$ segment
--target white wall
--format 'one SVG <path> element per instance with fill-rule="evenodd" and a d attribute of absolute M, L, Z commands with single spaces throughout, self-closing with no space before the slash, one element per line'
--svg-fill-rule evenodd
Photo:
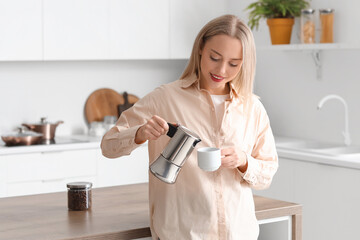
<path fill-rule="evenodd" d="M 90 61 L 38 62 L 0 62 L 0 134 L 12 130 L 23 122 L 34 122 L 46 115 L 50 121 L 64 120 L 65 124 L 58 126 L 57 135 L 63 135 L 87 131 L 83 115 L 83 109 L 86 99 L 92 91 L 102 87 L 109 87 L 121 92 L 125 90 L 141 97 L 162 83 L 172 81 L 180 75 L 186 64 L 186 60 L 140 61 Z M 357 66 L 360 56 L 360 50 L 326 50 L 322 52 L 323 66 L 323 77 L 321 82 L 316 79 L 315 66 L 309 52 L 291 52 L 258 50 L 258 61 L 255 88 L 256 93 L 260 96 L 268 111 L 275 134 L 289 136 L 338 142 L 343 142 L 341 132 L 344 126 L 343 108 L 340 103 L 333 101 L 327 103 L 321 111 L 316 110 L 317 102 L 325 95 L 331 93 L 340 94 L 348 101 L 350 112 L 350 131 L 354 143 L 360 144 L 360 129 L 357 125 L 360 120 L 360 112 L 357 106 L 360 99 L 358 92 L 360 88 Z M 360 23 L 360 16 L 356 11 L 360 8 L 360 3 L 355 0 L 338 1 L 334 0 L 311 0 L 312 8 L 330 7 L 335 9 L 335 41 L 340 42 L 360 42 L 360 31 L 355 30 Z M 248 12 L 244 10 L 252 0 L 227 0 L 228 12 L 239 16 L 247 21 Z M 270 40 L 266 22 L 262 21 L 259 30 L 254 32 L 257 46 L 270 46 Z M 298 43 L 298 18 L 293 31 L 292 43 Z"/>
<path fill-rule="evenodd" d="M 176 80 L 181 74 L 186 64 L 186 60 L 168 60 L 140 61 L 134 60 L 132 61 L 96 61 L 18 62 L 0 62 L 0 134 L 11 132 L 23 123 L 31 123 L 38 122 L 42 116 L 47 116 L 48 120 L 54 122 L 62 119 L 65 123 L 57 127 L 56 135 L 64 135 L 85 133 L 87 129 L 83 113 L 85 103 L 88 96 L 98 88 L 111 88 L 121 93 L 125 91 L 141 97 L 161 84 Z"/>
<path fill-rule="evenodd" d="M 360 50 L 325 50 L 321 52 L 322 62 L 322 81 L 316 79 L 316 69 L 310 52 L 263 50 L 257 50 L 257 56 L 258 62 L 257 67 L 255 87 L 256 94 L 260 96 L 269 114 L 274 134 L 287 136 L 343 143 L 343 137 L 341 133 L 344 129 L 344 109 L 341 103 L 333 100 L 325 104 L 322 110 L 318 111 L 316 107 L 320 99 L 327 94 L 339 94 L 346 100 L 349 106 L 350 124 L 350 131 L 354 144 L 360 144 L 360 128 L 358 124 L 360 120 L 360 111 L 358 105 L 360 101 L 360 81 L 358 72 L 360 57 Z M 315 9 L 324 8 L 335 8 L 334 41 L 341 43 L 356 43 L 360 46 L 360 31 L 356 30 L 360 23 L 360 16 L 356 12 L 360 7 L 360 3 L 355 0 L 338 1 L 334 0 L 311 0 L 311 7 Z M 243 11 L 253 1 L 249 0 L 240 1 L 229 0 L 228 5 L 232 12 L 247 21 L 248 12 Z M 271 45 L 269 34 L 265 21 L 262 21 L 259 30 L 254 32 L 255 37 L 258 48 Z M 291 42 L 298 43 L 299 19 L 296 19 Z"/>

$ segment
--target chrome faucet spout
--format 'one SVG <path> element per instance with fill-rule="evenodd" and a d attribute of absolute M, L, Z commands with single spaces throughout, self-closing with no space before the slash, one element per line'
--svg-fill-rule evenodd
<path fill-rule="evenodd" d="M 319 110 L 322 108 L 325 103 L 326 102 L 331 99 L 336 99 L 343 103 L 345 110 L 345 130 L 342 132 L 344 137 L 344 142 L 346 146 L 349 146 L 351 143 L 351 141 L 349 129 L 349 119 L 348 110 L 348 106 L 346 102 L 343 98 L 338 95 L 334 94 L 330 94 L 322 98 L 319 102 L 317 108 Z"/>

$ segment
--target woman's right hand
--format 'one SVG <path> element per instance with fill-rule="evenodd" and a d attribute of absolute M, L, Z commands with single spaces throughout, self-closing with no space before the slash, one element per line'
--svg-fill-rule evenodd
<path fill-rule="evenodd" d="M 168 132 L 169 128 L 167 121 L 156 115 L 154 115 L 148 121 L 137 130 L 135 138 L 135 143 L 140 144 L 148 140 L 155 140 L 159 138 L 160 136 L 164 135 Z"/>

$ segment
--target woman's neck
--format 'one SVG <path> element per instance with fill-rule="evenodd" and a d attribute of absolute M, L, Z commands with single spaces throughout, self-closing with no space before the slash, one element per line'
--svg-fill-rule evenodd
<path fill-rule="evenodd" d="M 207 86 L 204 86 L 200 80 L 200 88 L 206 90 L 212 95 L 226 95 L 230 93 L 230 88 L 229 83 L 227 83 L 223 86 L 225 87 L 214 88 L 211 88 Z"/>

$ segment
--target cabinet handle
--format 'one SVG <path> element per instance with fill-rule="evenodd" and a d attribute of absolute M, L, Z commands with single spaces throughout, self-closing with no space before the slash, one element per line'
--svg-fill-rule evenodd
<path fill-rule="evenodd" d="M 53 154 L 65 152 L 62 150 L 55 150 L 53 151 L 46 151 L 40 153 L 42 154 Z"/>
<path fill-rule="evenodd" d="M 41 180 L 42 183 L 52 182 L 56 182 L 65 180 L 65 178 L 59 178 L 57 179 L 53 179 Z"/>

